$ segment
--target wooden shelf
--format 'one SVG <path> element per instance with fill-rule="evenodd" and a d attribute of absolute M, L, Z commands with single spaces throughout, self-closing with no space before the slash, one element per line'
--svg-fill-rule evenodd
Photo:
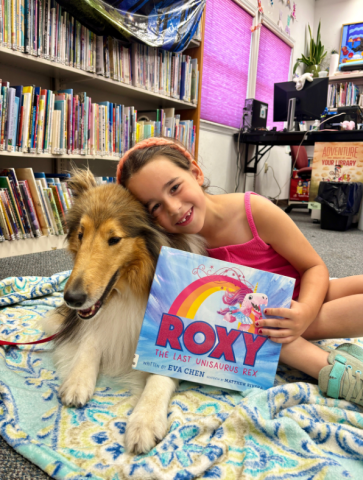
<path fill-rule="evenodd" d="M 329 81 L 333 81 L 338 80 L 336 81 L 346 80 L 350 81 L 350 79 L 363 79 L 363 71 L 355 71 L 353 72 L 342 73 L 340 72 L 336 75 L 329 76 Z"/>
<path fill-rule="evenodd" d="M 61 84 L 80 82 L 86 92 L 87 86 L 102 89 L 108 92 L 127 96 L 128 98 L 146 102 L 154 101 L 156 106 L 163 108 L 167 108 L 174 107 L 179 110 L 190 109 L 195 110 L 197 105 L 180 100 L 175 99 L 169 96 L 159 94 L 140 88 L 110 79 L 103 76 L 88 72 L 27 54 L 19 52 L 0 46 L 0 64 L 35 72 L 59 80 Z"/>
<path fill-rule="evenodd" d="M 86 159 L 95 160 L 104 160 L 119 161 L 121 155 L 117 156 L 113 156 L 89 155 L 70 155 L 66 154 L 58 155 L 49 153 L 37 154 L 17 152 L 0 151 L 0 156 L 23 158 L 38 159 L 42 158 L 63 159 L 71 160 L 74 159 L 78 159 L 82 160 Z"/>
<path fill-rule="evenodd" d="M 49 251 L 59 249 L 64 249 L 66 246 L 66 235 L 59 236 L 46 236 L 38 238 L 22 240 L 8 241 L 0 243 L 0 258 L 5 258 L 22 255 L 37 253 L 45 251 Z"/>

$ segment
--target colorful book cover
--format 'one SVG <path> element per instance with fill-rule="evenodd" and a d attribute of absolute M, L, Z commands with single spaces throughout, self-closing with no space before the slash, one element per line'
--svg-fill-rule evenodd
<path fill-rule="evenodd" d="M 51 214 L 49 210 L 48 211 L 48 206 L 45 200 L 42 183 L 41 184 L 41 180 L 36 180 L 37 189 L 38 189 L 39 196 L 41 200 L 47 223 L 50 234 L 51 235 L 55 235 L 55 231 L 53 226 Z"/>
<path fill-rule="evenodd" d="M 15 214 L 13 210 L 8 192 L 6 189 L 0 189 L 0 193 L 5 209 L 7 216 L 8 221 L 13 234 L 14 234 L 14 239 L 18 240 L 22 238 L 20 234 L 19 229 L 17 222 L 15 218 Z"/>
<path fill-rule="evenodd" d="M 133 363 L 133 368 L 144 371 L 205 384 L 241 391 L 253 387 L 264 389 L 273 387 L 281 345 L 271 341 L 268 337 L 256 334 L 255 321 L 264 316 L 264 307 L 290 307 L 295 281 L 291 278 L 165 247 L 162 247 L 155 274 Z"/>
<path fill-rule="evenodd" d="M 9 237 L 8 236 L 8 240 L 16 240 L 15 236 L 11 221 L 9 210 L 9 206 L 8 206 L 6 197 L 4 195 L 5 190 L 0 188 L 0 206 L 2 209 L 3 216 L 5 220 L 6 225 Z"/>
<path fill-rule="evenodd" d="M 30 221 L 28 220 L 24 203 L 19 186 L 18 180 L 15 171 L 15 169 L 11 168 L 5 169 L 0 169 L 0 176 L 7 176 L 13 193 L 14 199 L 17 205 L 20 219 L 22 228 L 24 231 L 25 238 L 31 238 L 32 232 L 31 233 Z"/>
<path fill-rule="evenodd" d="M 20 188 L 23 196 L 28 215 L 30 219 L 34 236 L 37 237 L 41 237 L 42 234 L 34 205 L 32 198 L 27 180 L 19 181 Z"/>
<path fill-rule="evenodd" d="M 35 181 L 34 173 L 32 168 L 16 168 L 15 170 L 18 180 L 26 181 L 26 186 L 30 193 L 31 200 L 35 211 L 35 215 L 36 219 L 41 231 L 44 235 L 48 235 L 49 231 L 42 204 Z"/>
<path fill-rule="evenodd" d="M 11 233 L 8 226 L 8 222 L 6 217 L 5 208 L 4 206 L 0 194 L 0 223 L 4 237 L 4 238 L 9 241 L 14 239 L 11 237 Z"/>
<path fill-rule="evenodd" d="M 45 200 L 48 204 L 48 208 L 52 214 L 54 222 L 55 232 L 56 235 L 63 235 L 64 231 L 63 232 L 62 222 L 59 216 L 59 215 L 55 201 L 53 196 L 53 192 L 51 188 L 43 188 L 43 191 L 45 196 Z"/>
<path fill-rule="evenodd" d="M 17 226 L 18 226 L 21 233 L 21 239 L 25 233 L 22 227 L 21 228 L 22 224 L 20 213 L 19 213 L 13 191 L 11 187 L 10 180 L 7 176 L 0 176 L 0 188 L 2 188 L 6 190 L 14 213 Z"/>

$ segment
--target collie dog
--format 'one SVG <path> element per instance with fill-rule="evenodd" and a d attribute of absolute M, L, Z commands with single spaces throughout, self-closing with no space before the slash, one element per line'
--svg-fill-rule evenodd
<path fill-rule="evenodd" d="M 132 364 L 161 245 L 202 254 L 205 248 L 200 238 L 193 235 L 173 235 L 167 233 L 153 223 L 151 218 L 140 202 L 121 186 L 115 184 L 97 185 L 89 170 L 76 170 L 69 183 L 75 197 L 75 201 L 67 216 L 68 235 L 68 248 L 74 256 L 74 268 L 66 284 L 64 292 L 64 304 L 42 320 L 42 326 L 47 334 L 59 333 L 55 339 L 54 362 L 61 381 L 59 393 L 62 403 L 67 406 L 82 407 L 92 397 L 99 373 L 118 378 L 134 395 L 135 407 L 129 419 L 126 430 L 125 444 L 127 452 L 146 453 L 167 434 L 167 411 L 171 396 L 178 384 L 177 380 L 168 377 L 132 370 Z"/>

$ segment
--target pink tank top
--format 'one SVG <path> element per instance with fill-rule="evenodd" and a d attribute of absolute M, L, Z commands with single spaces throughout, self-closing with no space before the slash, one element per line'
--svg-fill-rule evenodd
<path fill-rule="evenodd" d="M 300 275 L 296 269 L 283 257 L 274 250 L 271 246 L 267 244 L 259 237 L 253 218 L 251 208 L 250 197 L 251 193 L 256 194 L 253 192 L 245 192 L 245 206 L 248 222 L 254 238 L 243 244 L 220 247 L 206 250 L 210 257 L 229 262 L 282 275 L 291 277 L 296 279 L 295 290 L 294 288 L 293 298 L 295 301 L 298 297 L 300 289 Z"/>

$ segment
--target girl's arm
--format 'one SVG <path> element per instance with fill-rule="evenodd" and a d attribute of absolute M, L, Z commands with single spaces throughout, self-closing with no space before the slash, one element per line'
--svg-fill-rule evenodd
<path fill-rule="evenodd" d="M 262 334 L 270 336 L 272 340 L 282 343 L 289 343 L 303 333 L 316 318 L 326 296 L 329 282 L 329 276 L 327 268 L 323 261 L 296 225 L 285 212 L 268 200 L 259 196 L 251 195 L 251 208 L 257 230 L 263 241 L 272 246 L 274 250 L 286 259 L 301 274 L 301 284 L 298 302 L 292 301 L 291 309 L 277 308 L 266 308 L 264 312 L 270 316 L 280 316 L 284 319 L 261 319 L 258 323 L 258 328 L 262 328 Z M 282 330 L 269 330 L 268 327 L 278 327 Z"/>

